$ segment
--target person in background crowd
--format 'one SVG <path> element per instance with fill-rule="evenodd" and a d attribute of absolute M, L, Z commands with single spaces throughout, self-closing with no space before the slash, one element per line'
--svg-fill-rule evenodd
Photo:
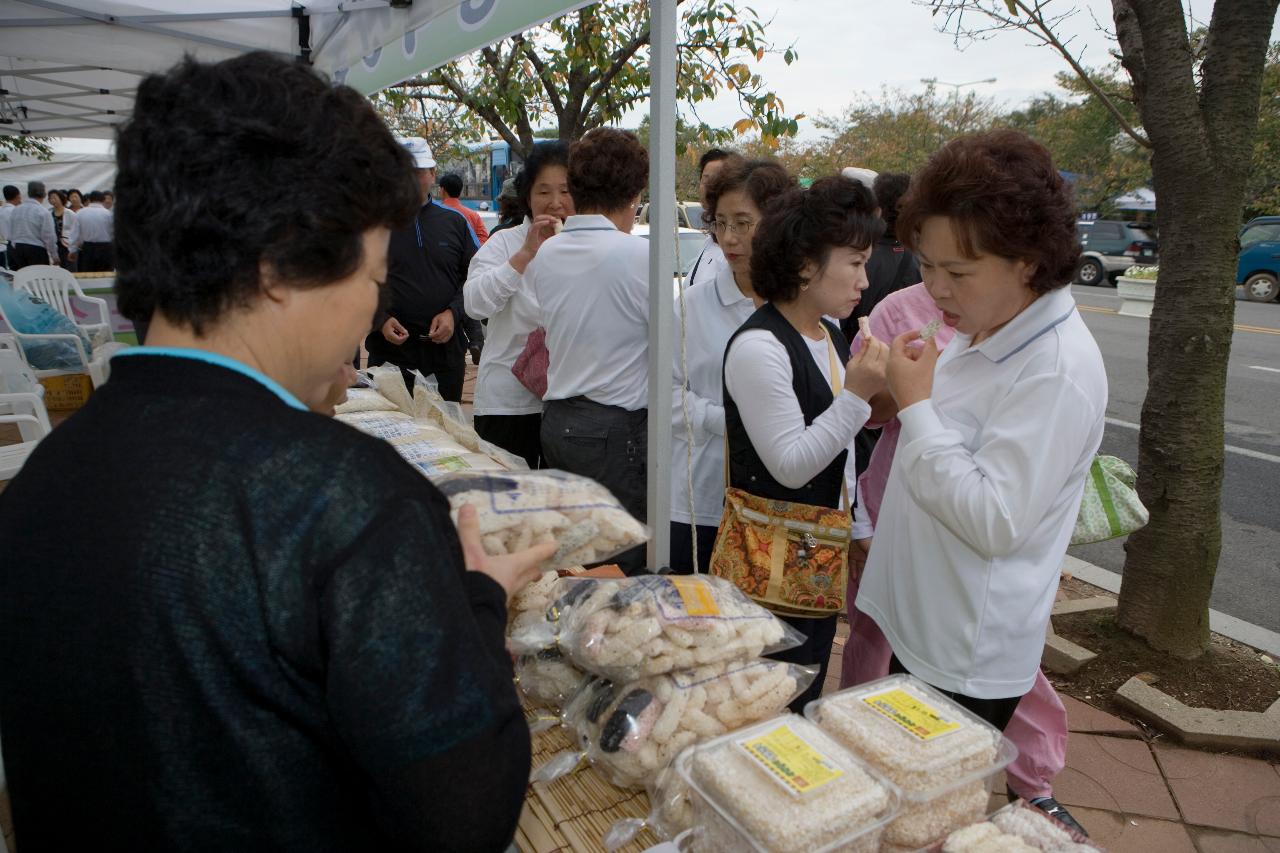
<path fill-rule="evenodd" d="M 78 271 L 85 272 L 111 271 L 115 267 L 112 246 L 114 227 L 114 214 L 103 206 L 104 193 L 96 190 L 89 193 L 89 204 L 73 216 L 69 237 L 69 250 L 71 260 L 77 263 Z"/>
<path fill-rule="evenodd" d="M 463 188 L 462 176 L 452 173 L 443 176 L 439 182 L 443 197 L 442 204 L 462 214 L 471 226 L 482 247 L 489 237 L 479 213 L 461 203 L 460 198 Z M 464 313 L 462 320 L 462 329 L 466 339 L 466 347 L 471 356 L 474 364 L 479 365 L 485 340 L 484 328 L 479 320 L 472 318 Z"/>
<path fill-rule="evenodd" d="M 72 224 L 77 216 L 65 206 L 65 194 L 60 190 L 51 190 L 48 194 L 58 247 L 60 265 L 69 270 L 74 272 L 77 268 L 73 262 L 69 260 L 69 237 Z"/>
<path fill-rule="evenodd" d="M 868 168 L 851 166 L 842 168 L 841 175 L 844 177 L 857 182 L 874 191 L 874 181 L 878 174 L 876 171 Z"/>
<path fill-rule="evenodd" d="M 896 226 L 899 200 L 910 184 L 910 176 L 905 173 L 876 173 L 871 184 L 881 216 L 885 223 L 885 232 L 877 241 L 867 265 L 868 288 L 853 314 L 841 322 L 842 330 L 851 341 L 858 332 L 858 319 L 870 315 L 877 304 L 889 294 L 920 281 L 919 265 L 913 253 L 896 238 Z M 864 428 L 859 434 L 856 445 L 858 470 L 865 472 L 880 433 L 876 430 Z"/>
<path fill-rule="evenodd" d="M 506 178 L 503 183 L 501 191 L 497 199 L 499 216 L 499 222 L 490 233 L 490 237 L 499 231 L 514 227 L 521 223 L 526 214 L 521 208 L 516 189 L 516 178 Z"/>
<path fill-rule="evenodd" d="M 109 190 L 103 192 L 104 197 L 103 204 L 105 209 L 109 210 L 113 209 L 114 203 L 114 193 Z"/>
<path fill-rule="evenodd" d="M 472 260 L 463 292 L 465 310 L 470 317 L 488 321 L 488 339 L 476 380 L 474 424 L 479 436 L 525 459 L 531 468 L 540 467 L 542 402 L 512 375 L 512 367 L 524 348 L 529 331 L 537 324 L 538 310 L 525 273 L 540 250 L 568 216 L 574 213 L 573 200 L 568 191 L 569 145 L 558 141 L 535 144 L 517 179 L 518 200 L 529 213 L 522 224 L 495 233 Z"/>
<path fill-rule="evenodd" d="M 647 516 L 646 487 L 649 312 L 649 243 L 631 233 L 637 201 L 648 180 L 648 153 L 633 133 L 610 128 L 597 128 L 572 145 L 568 170 L 568 187 L 576 213 L 565 220 L 563 232 L 541 247 L 525 272 L 537 303 L 550 357 L 541 433 L 542 452 L 547 466 L 590 477 L 607 487 L 632 515 L 643 522 Z M 624 571 L 632 575 L 644 569 L 644 547 L 637 547 L 614 559 Z"/>
<path fill-rule="evenodd" d="M 463 180 L 461 176 L 455 173 L 450 173 L 440 177 L 439 184 L 442 194 L 442 204 L 464 215 L 474 231 L 481 246 L 487 241 L 489 235 L 478 212 L 461 203 L 460 197 L 463 191 Z"/>
<path fill-rule="evenodd" d="M 732 335 L 764 301 L 753 289 L 751 276 L 752 236 L 770 200 L 795 187 L 795 180 L 775 161 L 762 159 L 746 161 L 728 159 L 702 195 L 714 238 L 726 261 L 714 279 L 690 286 L 683 295 L 683 327 L 687 330 L 683 358 L 678 346 L 674 354 L 672 458 L 671 567 L 676 574 L 691 574 L 695 568 L 691 552 L 695 535 L 697 543 L 697 571 L 706 574 L 723 510 L 725 421 L 723 398 L 724 351 Z M 693 435 L 692 465 L 690 469 L 688 431 Z M 680 321 L 681 303 L 676 304 L 676 318 Z"/>
<path fill-rule="evenodd" d="M 919 264 L 913 253 L 897 238 L 896 228 L 899 201 L 910 185 L 910 174 L 884 172 L 876 175 L 872 187 L 881 216 L 885 223 L 885 232 L 877 241 L 867 265 L 868 288 L 853 315 L 842 323 L 842 327 L 851 340 L 858 330 L 857 319 L 871 314 L 877 304 L 890 294 L 921 281 Z"/>
<path fill-rule="evenodd" d="M 0 203 L 0 261 L 4 261 L 0 265 L 5 268 L 10 268 L 10 261 L 8 257 L 8 221 L 13 211 L 21 202 L 21 193 L 19 187 L 12 185 L 4 185 L 3 190 L 3 203 Z"/>
<path fill-rule="evenodd" d="M 140 82 L 133 114 L 119 131 L 118 293 L 127 315 L 152 315 L 152 346 L 132 348 L 113 360 L 111 381 L 47 438 L 0 497 L 0 536 L 6 555 L 0 578 L 0 723 L 15 829 L 33 850 L 86 850 L 103 845 L 126 850 L 410 850 L 505 851 L 512 841 L 530 773 L 530 742 L 504 647 L 505 603 L 556 549 L 550 543 L 512 558 L 484 556 L 474 509 L 464 508 L 456 532 L 444 496 L 386 443 L 306 409 L 324 407 L 338 373 L 369 326 L 386 272 L 389 229 L 411 219 L 422 205 L 411 162 L 363 95 L 276 56 L 254 52 L 210 66 L 191 60 Z M 49 511 L 71 481 L 95 510 L 73 537 Z"/>
<path fill-rule="evenodd" d="M 769 204 L 755 230 L 750 264 L 752 289 L 766 301 L 731 337 L 724 360 L 724 405 L 731 485 L 763 498 L 845 509 L 854 514 L 853 536 L 860 540 L 870 536 L 870 524 L 860 513 L 852 441 L 871 414 L 870 400 L 884 388 L 888 346 L 870 339 L 852 356 L 838 325 L 825 318 L 842 318 L 851 313 L 867 285 L 864 265 L 882 228 L 871 191 L 844 177 L 821 178 L 809 190 L 791 190 Z M 812 685 L 790 705 L 797 712 L 821 693 L 836 630 L 837 615 L 813 618 L 782 616 L 807 638 L 800 647 L 774 655 L 777 659 L 819 667 Z"/>
<path fill-rule="evenodd" d="M 910 672 L 1002 730 L 1037 677 L 1045 630 L 1090 465 L 1102 438 L 1107 395 L 1106 375 L 1099 349 L 1078 313 L 1069 288 L 1079 254 L 1072 194 L 1043 146 L 1015 130 L 955 138 L 936 153 L 914 179 L 899 208 L 898 235 L 918 256 L 927 291 L 957 333 L 940 357 L 935 340 L 918 345 L 919 330 L 894 339 L 887 375 L 901 429 L 856 607 L 874 619 L 893 649 L 889 672 Z"/>
<path fill-rule="evenodd" d="M 77 213 L 84 207 L 83 200 L 83 196 L 80 190 L 74 188 L 67 190 L 67 205 L 73 213 Z"/>
<path fill-rule="evenodd" d="M 718 148 L 712 148 L 703 153 L 699 160 L 699 191 L 703 212 L 703 226 L 709 225 L 711 221 L 708 205 L 708 188 L 721 169 L 728 165 L 740 164 L 744 161 L 739 154 Z M 712 236 L 708 236 L 698 257 L 695 262 L 685 283 L 687 287 L 703 281 L 714 281 L 725 262 L 723 254 Z"/>
<path fill-rule="evenodd" d="M 1006 770 L 1009 790 L 1076 830 L 1084 831 L 1069 812 L 1053 798 L 1053 780 L 1064 767 L 1068 735 L 1066 710 L 1053 687 L 1039 670 L 1032 690 L 1022 698 L 1005 732 L 1018 748 L 1018 755 Z M 907 332 L 920 329 L 936 319 L 940 325 L 934 341 L 944 350 L 956 332 L 923 283 L 894 292 L 883 299 L 869 317 L 869 328 L 874 338 L 890 341 Z M 859 479 L 860 494 L 873 527 L 876 523 L 901 429 L 892 395 L 885 390 L 872 399 L 873 418 L 864 429 L 883 432 L 870 457 L 870 463 Z M 842 651 L 841 689 L 886 677 L 893 652 L 874 620 L 854 606 L 849 611 L 850 634 Z M 851 572 L 846 601 L 856 602 L 860 578 Z M 854 338 L 854 349 L 861 343 L 861 337 Z"/>
<path fill-rule="evenodd" d="M 57 265 L 59 261 L 58 244 L 53 220 L 43 203 L 46 192 L 44 182 L 32 181 L 28 185 L 26 199 L 12 211 L 7 222 L 10 269 L 17 270 L 26 266 L 48 264 Z"/>
<path fill-rule="evenodd" d="M 412 389 L 414 369 L 437 380 L 439 393 L 448 401 L 461 402 L 465 366 L 463 335 L 456 332 L 463 315 L 462 289 L 469 263 L 480 245 L 465 216 L 431 199 L 430 191 L 435 182 L 436 162 L 425 139 L 411 137 L 402 141 L 416 161 L 416 180 L 423 206 L 410 224 L 392 233 L 389 249 L 388 280 L 389 306 L 377 319 L 375 327 L 366 339 L 370 367 L 389 362 L 401 368 L 407 385 Z"/>

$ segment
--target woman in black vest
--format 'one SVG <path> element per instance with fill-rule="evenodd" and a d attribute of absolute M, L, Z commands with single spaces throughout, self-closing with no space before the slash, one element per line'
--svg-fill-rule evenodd
<path fill-rule="evenodd" d="M 862 184 L 840 176 L 819 180 L 808 190 L 791 190 L 769 204 L 752 240 L 751 277 L 756 293 L 767 300 L 730 339 L 724 363 L 724 401 L 730 460 L 730 484 L 760 497 L 831 507 L 852 506 L 856 493 L 856 475 L 851 445 L 870 413 L 869 399 L 884 388 L 888 346 L 871 338 L 851 359 L 847 341 L 831 319 L 849 316 L 868 284 L 864 267 L 874 241 L 883 229 L 871 192 Z M 836 629 L 837 615 L 815 618 L 783 617 L 806 636 L 805 644 L 773 657 L 820 668 L 811 686 L 791 704 L 797 711 L 821 693 Z"/>

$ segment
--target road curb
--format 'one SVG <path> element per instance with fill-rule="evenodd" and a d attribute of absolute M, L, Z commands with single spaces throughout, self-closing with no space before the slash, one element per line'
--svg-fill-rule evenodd
<path fill-rule="evenodd" d="M 1238 642 L 1251 646 L 1272 656 L 1280 657 L 1280 634 L 1218 611 L 1210 609 L 1210 629 Z M 1121 575 L 1072 556 L 1068 555 L 1064 559 L 1062 571 L 1085 582 L 1106 590 L 1114 594 L 1119 594 Z"/>

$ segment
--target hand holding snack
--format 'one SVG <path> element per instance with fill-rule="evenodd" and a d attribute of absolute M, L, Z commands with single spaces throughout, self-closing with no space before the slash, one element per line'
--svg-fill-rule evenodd
<path fill-rule="evenodd" d="M 457 526 L 467 570 L 480 572 L 489 576 L 503 588 L 509 598 L 530 583 L 541 578 L 542 564 L 556 552 L 558 546 L 555 541 L 544 542 L 513 553 L 496 556 L 487 554 L 482 544 L 478 517 L 475 507 L 466 504 L 458 511 Z"/>
<path fill-rule="evenodd" d="M 899 410 L 931 397 L 934 369 L 940 353 L 933 337 L 926 338 L 923 346 L 910 346 L 914 342 L 922 338 L 921 331 L 909 331 L 898 336 L 893 343 L 887 371 L 888 387 L 898 405 Z"/>
<path fill-rule="evenodd" d="M 553 215 L 543 214 L 536 217 L 531 221 L 522 246 L 509 260 L 510 266 L 522 274 L 527 266 L 536 255 L 545 240 L 561 232 L 563 224 L 559 217 Z"/>
<path fill-rule="evenodd" d="M 889 354 L 889 347 L 872 336 L 867 328 L 863 328 L 862 345 L 858 351 L 853 354 L 846 367 L 844 387 L 865 401 L 868 401 L 885 387 L 887 365 Z M 861 317 L 860 324 L 867 319 Z"/>

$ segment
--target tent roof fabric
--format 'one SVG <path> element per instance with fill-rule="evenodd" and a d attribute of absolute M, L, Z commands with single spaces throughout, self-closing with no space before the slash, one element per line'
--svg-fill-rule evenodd
<path fill-rule="evenodd" d="M 130 113 L 137 84 L 147 74 L 168 68 L 189 54 L 206 61 L 216 61 L 254 50 L 305 58 L 337 82 L 371 93 L 581 6 L 584 0 L 415 0 L 405 9 L 392 9 L 388 0 L 208 0 L 197 4 L 181 0 L 0 0 L 0 135 L 108 137 Z"/>

